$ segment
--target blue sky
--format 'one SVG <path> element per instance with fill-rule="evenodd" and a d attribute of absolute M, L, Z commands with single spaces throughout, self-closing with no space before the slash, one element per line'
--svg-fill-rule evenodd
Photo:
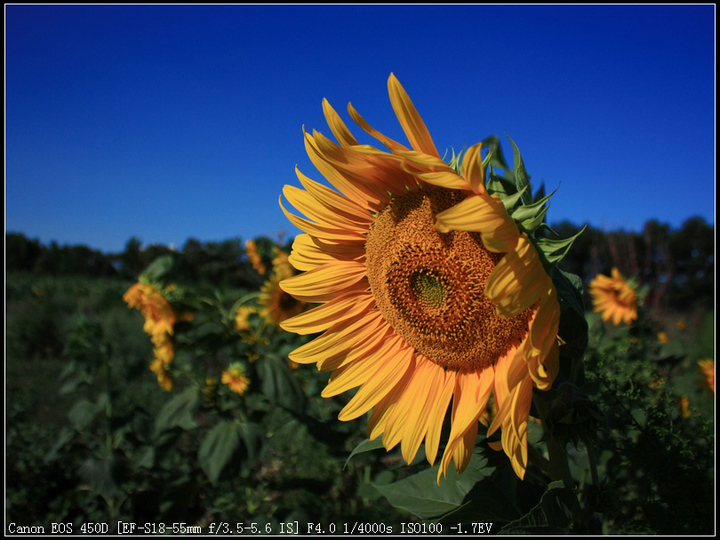
<path fill-rule="evenodd" d="M 404 142 L 387 95 L 387 77 L 394 72 L 419 109 L 439 149 L 461 149 L 495 133 L 503 139 L 505 154 L 512 156 L 505 132 L 518 144 L 534 185 L 556 189 L 547 218 L 551 223 L 566 220 L 607 230 L 639 230 L 651 218 L 679 228 L 688 217 L 699 215 L 714 225 L 715 177 L 715 5 L 601 6 L 510 6 L 460 5 L 373 6 L 5 5 L 6 229 L 47 243 L 82 244 L 108 252 L 121 252 L 130 236 L 151 243 L 182 245 L 190 237 L 205 241 L 297 234 L 280 210 L 277 200 L 284 184 L 299 185 L 293 168 L 316 180 L 322 179 L 305 154 L 301 126 L 329 134 L 320 103 L 325 96 L 364 143 L 345 109 L 349 101 L 375 129 Z"/>

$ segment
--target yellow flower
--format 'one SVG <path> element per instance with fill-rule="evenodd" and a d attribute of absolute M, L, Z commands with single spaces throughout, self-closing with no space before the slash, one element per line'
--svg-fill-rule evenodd
<path fill-rule="evenodd" d="M 264 264 L 257 250 L 256 244 L 254 240 L 247 240 L 245 246 L 247 255 L 249 260 L 256 271 L 261 274 L 265 274 L 266 269 Z"/>
<path fill-rule="evenodd" d="M 676 402 L 677 406 L 680 411 L 683 418 L 689 418 L 691 415 L 688 397 L 683 395 L 677 397 L 677 401 Z"/>
<path fill-rule="evenodd" d="M 123 296 L 123 300 L 132 308 L 140 309 L 142 314 L 145 318 L 144 331 L 149 334 L 154 345 L 154 359 L 150 366 L 151 371 L 157 374 L 159 384 L 164 390 L 168 391 L 172 389 L 172 380 L 167 371 L 167 367 L 174 357 L 174 348 L 170 337 L 173 333 L 175 324 L 180 321 L 192 320 L 194 314 L 186 313 L 178 316 L 164 297 L 152 284 L 139 282 L 130 287 Z"/>
<path fill-rule="evenodd" d="M 701 369 L 701 372 L 704 377 L 701 381 L 701 385 L 702 385 L 710 389 L 713 394 L 715 386 L 714 381 L 715 376 L 714 367 L 714 360 L 709 359 L 697 361 Z"/>
<path fill-rule="evenodd" d="M 600 273 L 590 282 L 590 293 L 593 299 L 594 311 L 601 313 L 603 322 L 612 319 L 614 326 L 619 325 L 621 321 L 628 325 L 637 318 L 637 297 L 635 291 L 622 277 L 618 269 L 613 267 L 611 278 Z"/>
<path fill-rule="evenodd" d="M 165 298 L 153 285 L 146 283 L 136 283 L 124 294 L 123 299 L 130 307 L 140 309 L 142 314 L 145 318 L 144 331 L 152 336 L 158 336 L 164 334 L 172 335 L 174 325 L 178 322 L 188 320 L 192 320 L 194 314 L 188 313 L 178 316 L 174 311 L 169 303 Z"/>
<path fill-rule="evenodd" d="M 687 325 L 684 320 L 680 319 L 678 320 L 677 320 L 675 324 L 678 329 L 682 330 L 686 329 Z"/>
<path fill-rule="evenodd" d="M 209 406 L 215 406 L 217 403 L 217 395 L 219 379 L 215 378 L 210 378 L 206 378 L 205 385 L 203 391 L 206 401 Z"/>
<path fill-rule="evenodd" d="M 150 370 L 154 372 L 157 376 L 159 386 L 165 391 L 169 391 L 172 389 L 173 385 L 172 379 L 167 371 L 166 364 L 163 358 L 156 356 L 150 365 Z"/>
<path fill-rule="evenodd" d="M 235 326 L 237 330 L 241 331 L 250 329 L 249 328 L 248 320 L 250 315 L 257 312 L 257 309 L 251 306 L 246 306 L 242 305 L 237 308 L 236 312 L 235 321 Z"/>
<path fill-rule="evenodd" d="M 243 395 L 249 386 L 250 381 L 245 374 L 244 367 L 239 363 L 234 363 L 226 370 L 222 372 L 221 379 L 222 383 L 228 386 L 230 390 L 240 395 Z"/>
<path fill-rule="evenodd" d="M 665 344 L 669 343 L 670 339 L 664 331 L 662 331 L 657 334 L 658 340 L 661 344 Z"/>
<path fill-rule="evenodd" d="M 533 388 L 549 389 L 558 371 L 558 342 L 559 306 L 555 289 L 529 237 L 519 230 L 498 196 L 486 191 L 480 143 L 466 151 L 459 174 L 442 161 L 424 123 L 399 81 L 391 74 L 388 84 L 392 106 L 410 143 L 410 149 L 376 131 L 349 105 L 350 116 L 366 131 L 385 145 L 391 153 L 359 144 L 327 101 L 323 101 L 325 116 L 338 145 L 319 133 L 305 134 L 305 146 L 314 165 L 340 193 L 297 173 L 304 190 L 286 185 L 283 192 L 288 201 L 310 219 L 304 219 L 283 210 L 290 221 L 306 233 L 297 236 L 289 260 L 303 274 L 284 280 L 280 286 L 299 300 L 323 305 L 280 323 L 283 329 L 301 334 L 325 333 L 289 354 L 296 363 L 316 363 L 319 369 L 333 372 L 322 395 L 328 397 L 360 387 L 338 416 L 343 421 L 353 420 L 372 410 L 367 427 L 370 440 L 382 435 L 386 450 L 400 444 L 403 457 L 410 464 L 424 440 L 427 459 L 433 465 L 437 456 L 443 422 L 452 398 L 452 426 L 438 472 L 438 482 L 453 460 L 458 473 L 466 468 L 472 455 L 479 424 L 493 390 L 496 410 L 488 433 L 502 429 L 501 445 L 521 479 L 527 466 L 527 425 Z"/>
<path fill-rule="evenodd" d="M 160 359 L 165 366 L 169 365 L 172 361 L 174 357 L 174 350 L 172 342 L 167 336 L 163 343 L 155 343 L 154 355 L 156 359 Z"/>
<path fill-rule="evenodd" d="M 259 309 L 259 315 L 265 320 L 272 324 L 277 325 L 290 318 L 303 312 L 308 303 L 295 298 L 280 288 L 280 282 L 294 274 L 293 271 L 289 276 L 285 271 L 279 274 L 273 274 L 263 285 L 258 299 Z"/>

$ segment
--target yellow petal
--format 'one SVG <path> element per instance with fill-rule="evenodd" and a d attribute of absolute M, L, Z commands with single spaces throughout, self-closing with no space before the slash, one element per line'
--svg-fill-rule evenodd
<path fill-rule="evenodd" d="M 367 224 L 372 223 L 373 217 L 370 212 L 356 204 L 344 196 L 302 174 L 296 166 L 296 175 L 309 194 L 310 194 L 321 203 L 347 219 L 357 224 Z"/>
<path fill-rule="evenodd" d="M 463 177 L 469 185 L 472 191 L 476 194 L 486 194 L 485 183 L 485 171 L 482 162 L 481 151 L 482 143 L 477 143 L 469 148 L 466 152 L 463 159 L 461 171 Z"/>
<path fill-rule="evenodd" d="M 355 340 L 366 340 L 383 321 L 377 310 L 361 314 L 353 319 L 348 319 L 333 326 L 322 335 L 296 349 L 288 355 L 290 359 L 298 363 L 306 363 L 321 362 L 337 354 L 344 354 L 351 350 Z"/>
<path fill-rule="evenodd" d="M 365 249 L 363 245 L 359 243 L 338 243 L 332 244 L 311 236 L 308 234 L 305 233 L 296 235 L 292 248 L 292 252 L 287 260 L 298 270 L 303 271 L 312 270 L 329 263 L 336 263 L 339 261 L 356 261 L 361 263 L 365 261 Z"/>
<path fill-rule="evenodd" d="M 311 235 L 327 241 L 334 241 L 350 243 L 364 243 L 365 237 L 362 231 L 356 230 L 347 230 L 343 228 L 335 227 L 324 227 L 307 220 L 294 215 L 286 210 L 282 203 L 281 197 L 279 203 L 283 212 L 290 222 L 298 228 Z"/>
<path fill-rule="evenodd" d="M 413 149 L 417 150 L 429 155 L 440 157 L 426 126 L 416 109 L 407 93 L 393 74 L 391 74 L 388 81 L 388 88 L 392 106 L 405 133 Z"/>
<path fill-rule="evenodd" d="M 322 332 L 341 321 L 354 318 L 360 314 L 369 310 L 374 304 L 375 300 L 371 292 L 364 291 L 352 293 L 334 298 L 330 301 L 320 306 L 280 322 L 280 327 L 286 331 L 304 335 Z"/>
<path fill-rule="evenodd" d="M 497 252 L 508 252 L 514 248 L 519 237 L 519 231 L 514 221 L 508 214 L 499 198 L 495 195 L 480 194 L 468 197 L 458 204 L 436 215 L 437 222 L 436 229 L 440 232 L 448 232 L 452 230 L 480 232 L 484 246 L 489 250 Z"/>
<path fill-rule="evenodd" d="M 326 120 L 333 134 L 341 145 L 346 147 L 351 146 L 359 144 L 358 143 L 345 124 L 333 108 L 332 108 L 327 99 L 323 99 L 322 104 Z"/>
<path fill-rule="evenodd" d="M 382 201 L 378 198 L 373 196 L 369 196 L 366 192 L 360 189 L 345 177 L 326 157 L 320 149 L 317 142 L 314 137 L 309 134 L 305 133 L 305 146 L 308 156 L 313 164 L 328 182 L 344 195 L 360 207 L 369 210 L 377 209 Z M 315 135 L 320 138 L 320 133 Z"/>
<path fill-rule="evenodd" d="M 369 440 L 373 440 L 385 432 L 384 431 L 388 420 L 392 414 L 400 399 L 403 395 L 412 375 L 411 370 L 408 370 L 399 382 L 374 406 L 367 424 L 367 432 Z M 384 437 L 383 444 L 387 450 L 391 449 Z"/>
<path fill-rule="evenodd" d="M 343 229 L 354 232 L 359 235 L 366 233 L 368 228 L 367 224 L 359 225 L 347 219 L 336 211 L 319 202 L 316 198 L 306 191 L 291 185 L 285 185 L 283 189 L 283 194 L 290 203 L 298 210 L 308 218 L 312 220 L 322 227 Z"/>
<path fill-rule="evenodd" d="M 377 354 L 388 354 L 393 345 L 394 333 L 391 328 L 382 317 L 378 317 L 365 329 L 360 329 L 344 336 L 347 344 L 347 349 L 338 354 L 327 356 L 318 361 L 318 369 L 325 371 L 337 370 L 346 366 L 367 356 Z"/>
<path fill-rule="evenodd" d="M 350 402 L 340 411 L 338 418 L 342 421 L 352 420 L 366 413 L 376 404 L 400 381 L 407 370 L 414 366 L 414 351 L 409 347 L 405 347 L 401 352 L 388 358 L 377 372 L 375 376 L 362 385 Z"/>
<path fill-rule="evenodd" d="M 441 390 L 435 405 L 431 412 L 428 423 L 428 430 L 425 441 L 425 446 L 426 456 L 430 464 L 433 465 L 436 459 L 442 428 L 448 407 L 455 388 L 457 372 L 452 370 L 445 370 L 445 376 Z"/>
<path fill-rule="evenodd" d="M 492 272 L 486 283 L 485 293 L 497 306 L 497 313 L 503 317 L 511 317 L 519 314 L 534 304 L 546 289 L 549 278 L 543 268 L 536 250 L 524 232 L 518 240 L 516 247 L 505 255 Z"/>
<path fill-rule="evenodd" d="M 453 402 L 452 427 L 448 442 L 441 463 L 438 475 L 445 474 L 456 449 L 466 433 L 474 425 L 477 430 L 478 418 L 487 405 L 495 376 L 493 369 L 488 368 L 479 373 L 476 371 L 460 373 L 457 378 Z M 456 468 L 461 464 L 456 464 Z"/>
<path fill-rule="evenodd" d="M 361 359 L 344 366 L 334 371 L 327 385 L 321 393 L 322 397 L 326 398 L 334 396 L 363 384 L 372 376 L 376 373 L 385 361 L 386 357 L 381 354 L 371 354 Z"/>
<path fill-rule="evenodd" d="M 412 394 L 416 399 L 414 406 L 409 409 L 404 430 L 401 449 L 403 457 L 407 463 L 412 462 L 428 430 L 431 416 L 437 405 L 443 389 L 445 371 L 441 367 L 426 359 L 421 363 L 422 358 L 418 357 L 418 377 L 420 384 L 417 391 Z"/>
<path fill-rule="evenodd" d="M 355 109 L 349 102 L 348 107 L 348 112 L 356 123 L 365 131 L 373 137 L 380 141 L 384 145 L 393 152 L 402 151 L 408 151 L 409 149 L 403 145 L 387 137 L 370 126 L 359 113 Z"/>
<path fill-rule="evenodd" d="M 365 279 L 366 268 L 363 263 L 349 261 L 328 264 L 281 281 L 280 288 L 297 299 L 308 302 L 326 302 L 340 295 L 355 289 L 350 288 Z"/>

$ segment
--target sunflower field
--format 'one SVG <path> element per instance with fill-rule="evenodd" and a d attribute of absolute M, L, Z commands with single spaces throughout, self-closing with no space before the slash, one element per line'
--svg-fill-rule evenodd
<path fill-rule="evenodd" d="M 567 223 L 547 224 L 548 194 L 531 186 L 519 149 L 511 139 L 512 165 L 507 165 L 498 137 L 489 137 L 444 161 L 403 87 L 391 74 L 388 84 L 391 103 L 411 147 L 379 134 L 350 106 L 350 117 L 388 151 L 359 143 L 328 102 L 322 104 L 335 143 L 317 132 L 304 134 L 307 153 L 329 186 L 296 172 L 302 188 L 290 185 L 283 190 L 282 211 L 302 233 L 289 241 L 261 238 L 204 244 L 191 238 L 180 252 L 131 239 L 122 254 L 106 255 L 81 247 L 42 246 L 17 234 L 6 234 L 6 533 L 185 534 L 393 534 L 711 534 L 715 531 L 714 440 L 714 227 L 693 217 L 679 231 L 652 220 L 641 233 L 607 233 Z"/>

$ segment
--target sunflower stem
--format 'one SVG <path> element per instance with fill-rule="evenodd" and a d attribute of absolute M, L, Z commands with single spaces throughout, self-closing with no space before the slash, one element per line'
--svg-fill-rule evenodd
<path fill-rule="evenodd" d="M 549 460 L 543 456 L 537 448 L 532 444 L 528 443 L 528 460 L 537 466 L 547 474 L 550 475 L 551 468 L 551 464 Z"/>
<path fill-rule="evenodd" d="M 536 392 L 533 393 L 533 401 L 540 415 L 541 423 L 546 435 L 545 439 L 548 451 L 549 459 L 542 458 L 548 465 L 543 469 L 550 477 L 554 481 L 562 480 L 567 488 L 573 489 L 575 485 L 570 472 L 566 449 L 567 441 L 562 441 L 557 438 L 555 433 L 547 430 L 548 423 L 547 416 L 550 410 L 550 404 Z M 530 457 L 530 449 L 528 455 Z"/>
<path fill-rule="evenodd" d="M 562 443 L 551 435 L 546 442 L 548 449 L 550 465 L 550 475 L 553 481 L 560 480 L 564 482 L 566 488 L 574 489 L 574 482 L 571 475 L 567 458 L 567 454 L 565 449 L 566 445 Z"/>

